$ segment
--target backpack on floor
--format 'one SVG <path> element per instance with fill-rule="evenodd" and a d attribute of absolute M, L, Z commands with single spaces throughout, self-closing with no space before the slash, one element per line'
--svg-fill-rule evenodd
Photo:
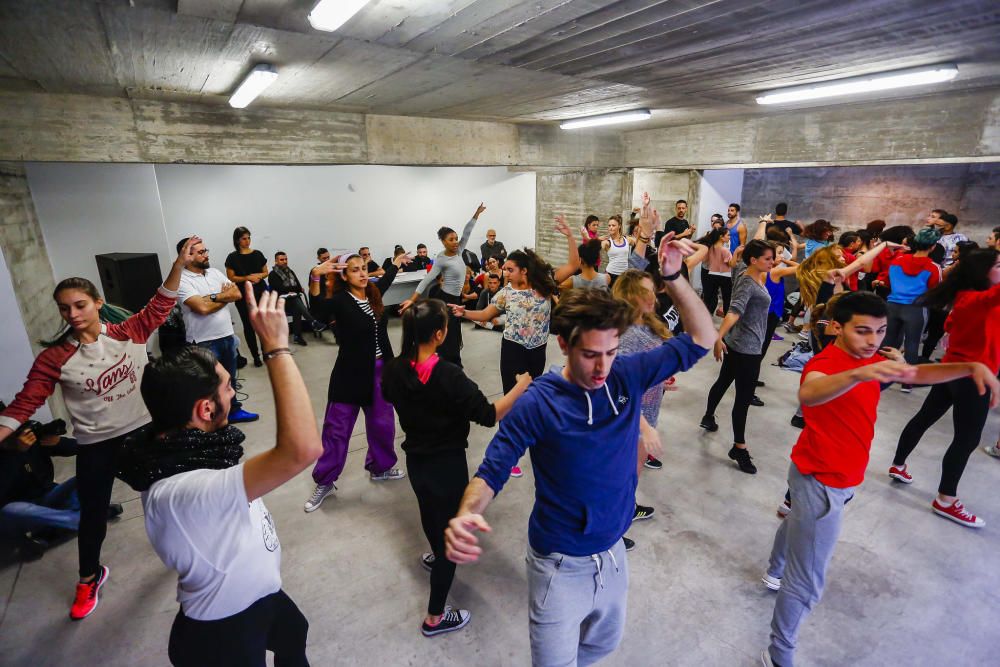
<path fill-rule="evenodd" d="M 805 365 L 812 357 L 813 353 L 808 342 L 804 341 L 799 341 L 794 344 L 791 349 L 781 355 L 777 361 L 777 365 L 786 370 L 801 373 Z"/>

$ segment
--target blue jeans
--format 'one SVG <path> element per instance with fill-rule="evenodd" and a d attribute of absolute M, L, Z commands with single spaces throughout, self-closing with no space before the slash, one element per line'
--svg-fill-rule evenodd
<path fill-rule="evenodd" d="M 221 365 L 229 372 L 234 393 L 237 389 L 237 362 L 238 342 L 234 334 L 223 338 L 195 343 L 199 346 L 212 352 Z M 234 395 L 231 404 L 231 413 L 242 409 L 242 405 Z"/>
<path fill-rule="evenodd" d="M 79 527 L 80 515 L 80 508 L 76 490 L 76 478 L 74 477 L 54 487 L 43 496 L 31 502 L 19 501 L 11 502 L 0 508 L 0 532 L 6 535 L 20 535 L 43 528 L 58 528 L 76 531 Z"/>

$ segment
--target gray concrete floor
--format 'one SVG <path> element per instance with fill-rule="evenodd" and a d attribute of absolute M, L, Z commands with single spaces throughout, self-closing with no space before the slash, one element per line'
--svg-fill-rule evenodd
<path fill-rule="evenodd" d="M 789 451 L 799 431 L 789 426 L 799 376 L 769 365 L 790 343 L 775 342 L 761 375 L 768 385 L 758 392 L 767 407 L 751 409 L 748 437 L 760 473 L 753 477 L 738 472 L 728 458 L 732 391 L 719 409 L 720 432 L 708 435 L 698 428 L 707 391 L 718 370 L 710 357 L 678 379 L 678 391 L 666 394 L 659 430 L 667 448 L 663 471 L 646 471 L 639 483 L 639 501 L 657 507 L 657 517 L 630 529 L 639 547 L 629 555 L 632 579 L 625 641 L 606 665 L 754 665 L 766 641 L 774 596 L 759 583 L 778 521 L 773 510 L 784 494 Z M 309 655 L 313 665 L 529 665 L 524 554 L 534 480 L 526 457 L 524 478 L 511 481 L 486 514 L 495 531 L 485 539 L 486 554 L 478 565 L 460 567 L 450 602 L 472 610 L 472 623 L 462 632 L 427 640 L 418 631 L 428 592 L 427 575 L 416 559 L 427 548 L 408 481 L 371 484 L 364 471 L 364 423 L 359 420 L 338 494 L 307 516 L 301 507 L 313 487 L 308 471 L 266 497 L 283 546 L 283 586 L 310 620 Z M 950 439 L 951 423 L 942 419 L 910 459 L 914 485 L 891 484 L 885 474 L 900 428 L 919 406 L 928 389 L 905 395 L 893 387 L 883 395 L 868 480 L 848 508 L 843 533 L 830 569 L 826 595 L 802 629 L 800 655 L 802 665 L 996 665 L 1000 640 L 995 617 L 1000 604 L 1000 514 L 996 498 L 1000 464 L 978 450 L 972 457 L 960 490 L 967 505 L 989 521 L 985 530 L 971 531 L 932 515 L 929 505 L 938 481 L 940 458 Z M 118 481 L 113 499 L 125 505 L 124 517 L 110 525 L 102 559 L 112 570 L 95 615 L 77 624 L 67 619 L 77 567 L 75 539 L 54 548 L 39 562 L 5 567 L 1 572 L 0 665 L 165 665 L 168 633 L 176 611 L 174 574 L 165 569 L 147 543 L 137 494 Z M 498 395 L 499 334 L 465 327 L 466 370 L 487 394 Z M 248 408 L 262 413 L 261 421 L 245 426 L 249 454 L 273 444 L 274 418 L 264 369 L 245 369 Z M 310 387 L 317 418 L 323 414 L 328 376 L 338 348 L 328 342 L 312 342 L 296 356 Z M 473 426 L 469 455 L 471 469 L 477 466 L 492 430 Z M 993 413 L 983 443 L 1000 431 L 1000 420 Z M 551 363 L 561 360 L 554 340 L 548 349 Z M 398 342 L 398 320 L 390 334 Z"/>

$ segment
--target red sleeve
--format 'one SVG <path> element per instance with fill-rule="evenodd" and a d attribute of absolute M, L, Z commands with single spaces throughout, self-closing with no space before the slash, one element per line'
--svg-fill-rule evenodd
<path fill-rule="evenodd" d="M 59 346 L 46 349 L 36 358 L 29 372 L 24 386 L 0 417 L 0 425 L 15 428 L 32 417 L 35 413 L 53 393 L 61 375 L 61 368 L 77 349 L 68 343 Z"/>
<path fill-rule="evenodd" d="M 884 282 L 888 282 L 888 271 L 893 257 L 891 249 L 886 248 L 877 256 L 873 262 L 872 272 L 876 274 L 878 280 Z"/>
<path fill-rule="evenodd" d="M 979 309 L 987 309 L 995 307 L 1000 307 L 1000 282 L 986 290 L 977 291 L 971 290 L 961 292 L 960 295 L 963 307 L 971 307 Z"/>
<path fill-rule="evenodd" d="M 941 281 L 941 268 L 934 262 L 928 259 L 928 262 L 930 274 L 928 279 L 927 286 L 928 290 L 938 285 Z"/>
<path fill-rule="evenodd" d="M 118 324 L 108 324 L 106 328 L 106 335 L 113 339 L 122 341 L 127 340 L 140 344 L 145 343 L 152 334 L 164 323 L 177 301 L 177 294 L 161 287 L 146 306 L 138 313 Z"/>

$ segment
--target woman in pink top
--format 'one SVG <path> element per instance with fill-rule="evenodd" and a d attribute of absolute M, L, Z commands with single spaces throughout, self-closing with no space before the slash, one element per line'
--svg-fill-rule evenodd
<path fill-rule="evenodd" d="M 80 504 L 80 520 L 78 543 L 80 578 L 70 616 L 77 621 L 92 613 L 99 601 L 99 590 L 107 580 L 109 568 L 100 564 L 100 551 L 106 532 L 107 511 L 116 472 L 115 457 L 125 438 L 151 421 L 139 391 L 143 370 L 147 361 L 145 342 L 165 320 L 175 304 L 182 270 L 186 261 L 190 261 L 191 248 L 202 241 L 193 235 L 184 245 L 167 278 L 146 307 L 120 324 L 102 324 L 99 312 L 104 303 L 93 283 L 83 278 L 68 278 L 58 284 L 53 295 L 66 328 L 35 360 L 23 388 L 0 417 L 0 442 L 15 432 L 45 403 L 59 385 L 80 448 L 76 464 L 77 487 Z"/>

